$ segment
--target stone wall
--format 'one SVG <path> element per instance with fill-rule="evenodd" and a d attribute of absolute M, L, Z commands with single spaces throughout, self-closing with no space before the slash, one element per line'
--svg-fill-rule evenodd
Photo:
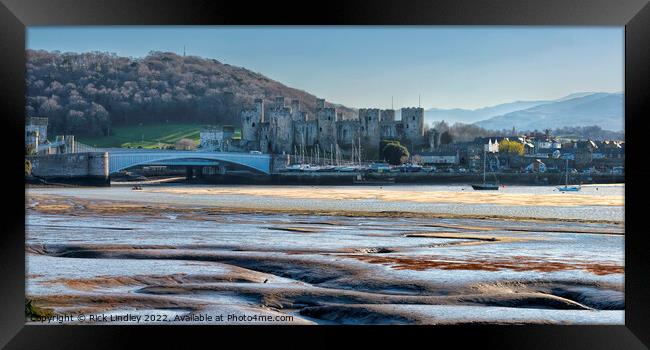
<path fill-rule="evenodd" d="M 58 182 L 75 183 L 91 185 L 110 185 L 109 170 L 109 160 L 107 152 L 89 152 L 87 153 L 77 153 L 46 155 L 30 156 L 26 158 L 32 163 L 32 175 L 53 182 Z"/>
<path fill-rule="evenodd" d="M 224 133 L 221 127 L 204 127 L 200 132 L 200 148 L 205 151 L 222 151 L 223 147 L 224 137 Z"/>
<path fill-rule="evenodd" d="M 294 127 L 294 142 L 296 147 L 313 147 L 317 143 L 318 133 L 318 125 L 317 121 L 313 120 L 311 121 L 297 121 L 293 123 Z"/>
<path fill-rule="evenodd" d="M 339 146 L 346 148 L 350 147 L 354 142 L 355 144 L 358 142 L 358 138 L 361 136 L 360 131 L 361 125 L 358 120 L 344 120 L 337 123 L 337 139 Z"/>

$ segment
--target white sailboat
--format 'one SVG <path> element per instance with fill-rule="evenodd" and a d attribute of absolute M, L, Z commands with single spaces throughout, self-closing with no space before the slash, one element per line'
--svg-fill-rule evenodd
<path fill-rule="evenodd" d="M 487 152 L 488 148 L 491 152 L 498 150 L 498 146 L 494 147 L 490 139 L 488 144 L 484 149 L 484 154 L 483 161 L 484 159 L 483 172 L 483 184 L 473 184 L 471 185 L 474 190 L 499 190 L 499 186 L 496 182 L 494 183 L 486 183 L 486 170 Z"/>
<path fill-rule="evenodd" d="M 576 192 L 581 190 L 581 186 L 580 185 L 576 186 L 575 185 L 569 186 L 568 181 L 568 171 L 569 159 L 570 158 L 566 157 L 565 178 L 565 184 L 566 185 L 557 187 L 558 190 L 562 192 Z"/>

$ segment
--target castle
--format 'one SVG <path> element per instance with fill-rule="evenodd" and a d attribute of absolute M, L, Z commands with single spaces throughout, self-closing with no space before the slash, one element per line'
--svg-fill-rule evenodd
<path fill-rule="evenodd" d="M 47 140 L 47 134 L 48 118 L 42 117 L 27 117 L 25 125 L 25 148 L 29 147 L 36 151 L 38 150 L 38 146 L 45 143 Z"/>
<path fill-rule="evenodd" d="M 265 153 L 283 154 L 293 154 L 298 149 L 312 149 L 317 148 L 322 152 L 330 153 L 335 150 L 344 153 L 354 148 L 363 150 L 367 157 L 376 157 L 382 140 L 398 140 L 411 151 L 434 150 L 439 143 L 439 134 L 433 130 L 424 130 L 424 108 L 414 107 L 401 109 L 401 120 L 395 120 L 395 110 L 391 109 L 383 110 L 374 108 L 358 110 L 358 118 L 344 120 L 334 107 L 327 107 L 324 99 L 317 99 L 315 116 L 311 116 L 300 110 L 300 100 L 292 100 L 290 106 L 286 106 L 284 97 L 277 97 L 272 106 L 266 110 L 262 99 L 255 99 L 253 108 L 246 108 L 241 111 L 242 131 L 240 145 L 243 149 Z"/>

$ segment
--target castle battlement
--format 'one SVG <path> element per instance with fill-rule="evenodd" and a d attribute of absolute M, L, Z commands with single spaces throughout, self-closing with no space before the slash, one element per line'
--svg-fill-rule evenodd
<path fill-rule="evenodd" d="M 292 153 L 297 147 L 318 147 L 323 150 L 330 150 L 339 147 L 346 148 L 361 141 L 363 149 L 377 150 L 382 139 L 400 140 L 412 147 L 418 146 L 424 143 L 424 109 L 420 107 L 401 108 L 402 120 L 395 121 L 395 109 L 359 108 L 357 118 L 344 120 L 335 107 L 326 107 L 325 99 L 317 99 L 315 118 L 308 120 L 307 113 L 300 110 L 300 101 L 292 98 L 290 107 L 286 107 L 284 96 L 275 97 L 273 106 L 269 111 L 268 119 L 263 117 L 262 101 L 256 99 L 256 108 L 242 109 L 242 147 L 269 153 Z"/>

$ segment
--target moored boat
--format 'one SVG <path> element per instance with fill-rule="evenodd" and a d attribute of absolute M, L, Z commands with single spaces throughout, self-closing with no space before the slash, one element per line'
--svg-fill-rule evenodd
<path fill-rule="evenodd" d="M 471 185 L 474 190 L 497 190 L 499 189 L 499 185 L 498 184 L 484 183 L 482 184 L 475 184 Z"/>
<path fill-rule="evenodd" d="M 579 186 L 561 186 L 556 188 L 562 192 L 576 192 L 581 190 L 581 187 Z"/>
<path fill-rule="evenodd" d="M 577 186 L 573 185 L 574 186 L 569 186 L 568 181 L 568 171 L 569 159 L 570 158 L 566 157 L 565 178 L 565 184 L 566 185 L 557 187 L 557 189 L 561 192 L 577 192 L 581 190 L 581 186 Z"/>
<path fill-rule="evenodd" d="M 471 185 L 474 190 L 499 190 L 499 185 L 496 183 L 487 183 L 486 180 L 486 164 L 487 152 L 484 148 L 484 154 L 483 179 L 483 183 L 481 184 L 473 184 Z"/>

